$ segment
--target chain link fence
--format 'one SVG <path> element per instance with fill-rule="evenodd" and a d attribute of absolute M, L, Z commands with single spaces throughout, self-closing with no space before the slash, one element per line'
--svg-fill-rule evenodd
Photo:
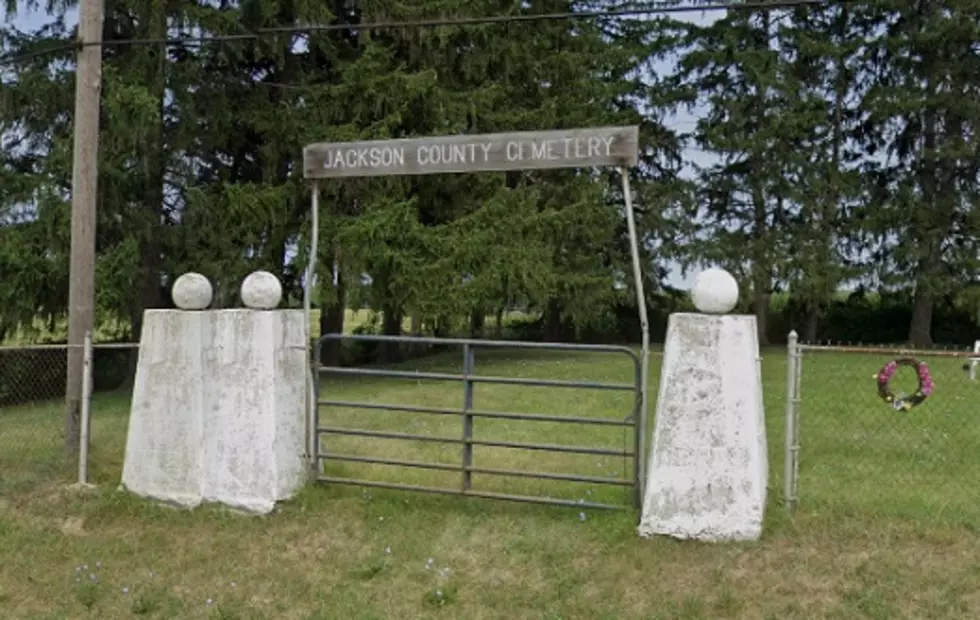
<path fill-rule="evenodd" d="M 66 408 L 65 395 L 68 349 L 67 345 L 30 345 L 0 348 L 0 490 L 11 490 L 25 488 L 66 474 L 70 465 L 64 437 Z"/>
<path fill-rule="evenodd" d="M 69 344 L 8 346 L 0 347 L 0 492 L 26 489 L 55 480 L 68 483 L 78 477 L 78 454 L 67 449 L 65 439 L 67 363 Z M 89 436 L 91 451 L 85 465 L 95 464 L 93 475 L 100 476 L 122 464 L 129 399 L 128 387 L 135 364 L 138 344 L 95 344 L 86 356 L 90 362 L 86 365 L 91 393 L 89 412 L 92 411 Z"/>
<path fill-rule="evenodd" d="M 787 387 L 783 477 L 785 501 L 789 510 L 842 518 L 871 515 L 976 523 L 980 514 L 980 432 L 978 400 L 980 396 L 980 346 L 965 351 L 914 350 L 799 343 L 791 333 L 787 350 Z M 0 348 L 0 493 L 37 486 L 54 480 L 68 484 L 78 478 L 78 458 L 65 448 L 65 391 L 68 345 L 27 345 Z M 96 344 L 91 349 L 89 450 L 86 461 L 88 481 L 111 485 L 119 481 L 124 456 L 131 384 L 139 347 L 137 343 Z M 922 403 L 907 410 L 881 398 L 877 376 L 888 363 L 905 357 L 925 364 L 935 388 Z M 887 386 L 899 402 L 918 391 L 920 376 L 912 366 L 898 366 Z"/>
<path fill-rule="evenodd" d="M 798 343 L 791 333 L 788 350 L 788 389 L 786 425 L 785 493 L 788 507 L 835 516 L 874 515 L 923 520 L 938 520 L 975 523 L 980 514 L 980 430 L 978 401 L 980 382 L 970 378 L 978 354 L 971 351 L 908 350 L 899 348 L 853 347 Z M 909 406 L 924 395 L 925 399 L 917 405 Z"/>
<path fill-rule="evenodd" d="M 98 484 L 114 485 L 119 483 L 124 459 L 127 428 L 131 403 L 132 383 L 135 373 L 139 349 L 139 343 L 96 343 L 93 347 L 91 412 L 88 461 L 88 481 Z"/>

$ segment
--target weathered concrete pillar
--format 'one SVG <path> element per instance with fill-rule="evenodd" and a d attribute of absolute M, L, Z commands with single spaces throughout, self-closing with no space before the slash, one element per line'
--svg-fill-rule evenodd
<path fill-rule="evenodd" d="M 215 502 L 261 514 L 272 510 L 276 502 L 292 496 L 306 481 L 306 355 L 304 315 L 301 310 L 245 309 L 202 311 L 207 304 L 193 304 L 194 310 L 148 310 L 145 314 L 132 402 L 122 480 L 124 487 L 136 494 L 188 507 L 205 502 Z M 249 303 L 274 309 L 279 297 L 259 291 L 259 301 L 253 301 L 246 286 L 242 296 Z M 253 278 L 265 286 L 269 281 Z"/>
<path fill-rule="evenodd" d="M 643 510 L 639 530 L 640 536 L 666 535 L 678 538 L 710 541 L 759 539 L 761 532 L 767 493 L 768 471 L 767 446 L 760 373 L 758 340 L 754 316 L 678 313 L 670 316 L 667 334 Z"/>

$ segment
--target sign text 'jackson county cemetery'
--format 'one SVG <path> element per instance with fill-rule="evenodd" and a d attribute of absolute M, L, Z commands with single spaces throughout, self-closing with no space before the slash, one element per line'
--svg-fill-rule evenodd
<path fill-rule="evenodd" d="M 310 179 L 473 172 L 590 167 L 628 167 L 636 165 L 638 157 L 638 126 L 545 131 L 433 137 L 394 140 L 311 144 L 304 149 L 304 176 Z"/>

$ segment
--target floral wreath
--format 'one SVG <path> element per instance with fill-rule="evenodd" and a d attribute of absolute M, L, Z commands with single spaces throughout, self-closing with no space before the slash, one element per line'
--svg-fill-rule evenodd
<path fill-rule="evenodd" d="M 886 364 L 874 377 L 877 381 L 878 394 L 884 401 L 891 404 L 897 410 L 907 411 L 920 404 L 935 390 L 935 384 L 932 378 L 927 364 L 912 358 L 900 358 Z M 896 372 L 899 366 L 914 367 L 917 372 L 919 383 L 917 390 L 910 396 L 901 395 L 896 397 L 889 388 L 889 382 Z"/>

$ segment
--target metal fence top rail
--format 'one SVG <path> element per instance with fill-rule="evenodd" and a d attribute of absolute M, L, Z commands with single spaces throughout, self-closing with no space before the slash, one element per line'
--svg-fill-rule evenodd
<path fill-rule="evenodd" d="M 805 351 L 820 351 L 838 353 L 876 354 L 902 356 L 936 357 L 965 358 L 977 357 L 978 353 L 968 350 L 928 349 L 921 349 L 903 348 L 895 346 L 891 347 L 859 346 L 850 346 L 826 344 L 816 344 L 798 343 L 798 349 Z"/>
<path fill-rule="evenodd" d="M 34 344 L 12 345 L 0 345 L 0 352 L 17 351 L 51 351 L 71 349 L 79 349 L 84 348 L 84 344 Z M 139 348 L 140 344 L 135 342 L 131 343 L 96 343 L 91 346 L 95 349 L 128 349 Z"/>
<path fill-rule="evenodd" d="M 0 345 L 0 352 L 27 351 L 53 351 L 71 349 L 82 349 L 84 345 L 54 344 L 25 344 L 23 345 Z"/>
<path fill-rule="evenodd" d="M 456 374 L 435 372 L 386 370 L 380 369 L 332 367 L 328 366 L 317 366 L 316 370 L 321 373 L 327 373 L 337 375 L 424 380 L 447 381 L 507 385 L 521 385 L 533 387 L 575 388 L 584 389 L 630 391 L 636 391 L 635 384 L 559 380 L 513 377 L 488 376 L 473 374 Z"/>
<path fill-rule="evenodd" d="M 395 342 L 409 344 L 454 345 L 487 348 L 512 348 L 546 350 L 620 353 L 626 354 L 638 362 L 640 358 L 632 348 L 621 345 L 602 345 L 567 343 L 555 343 L 455 338 L 442 338 L 419 336 L 393 336 L 357 334 L 359 335 L 333 333 L 321 336 L 321 341 L 332 340 L 340 340 L 370 342 Z"/>

